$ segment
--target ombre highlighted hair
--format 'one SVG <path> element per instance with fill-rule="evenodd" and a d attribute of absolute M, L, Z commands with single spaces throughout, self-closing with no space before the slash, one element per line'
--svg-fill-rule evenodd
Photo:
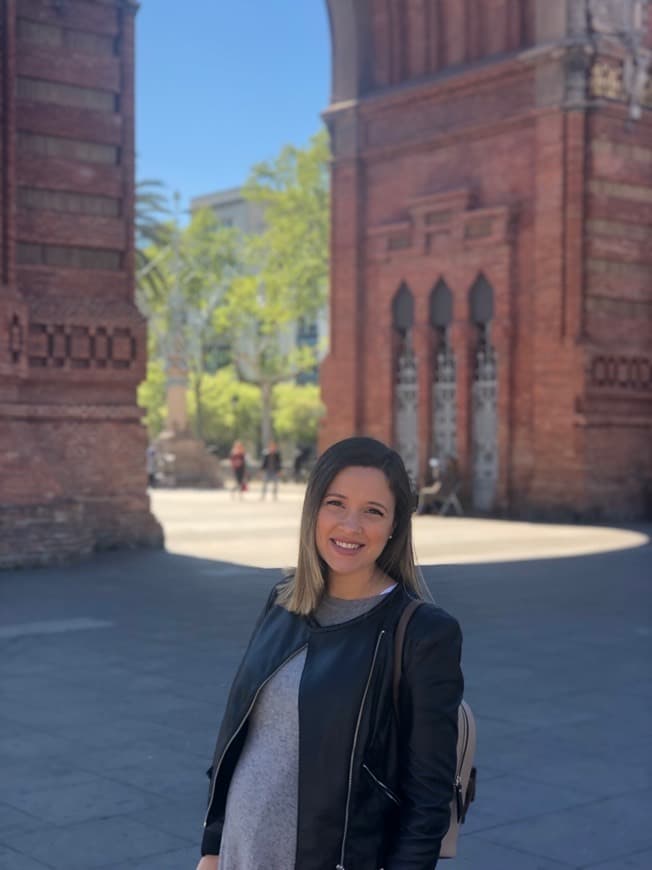
<path fill-rule="evenodd" d="M 392 535 L 376 562 L 380 570 L 405 587 L 412 596 L 427 600 L 431 597 L 415 561 L 413 546 L 411 520 L 416 500 L 405 466 L 399 454 L 378 440 L 367 437 L 352 437 L 336 443 L 326 450 L 317 461 L 308 481 L 302 512 L 298 559 L 295 571 L 279 586 L 276 601 L 290 611 L 304 615 L 312 613 L 318 606 L 325 592 L 328 568 L 318 551 L 316 541 L 316 528 L 318 512 L 333 480 L 343 469 L 350 467 L 376 468 L 382 471 L 395 498 L 394 521 Z"/>

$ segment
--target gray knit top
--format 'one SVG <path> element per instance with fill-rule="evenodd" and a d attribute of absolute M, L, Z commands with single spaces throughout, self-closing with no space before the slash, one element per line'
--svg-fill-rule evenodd
<path fill-rule="evenodd" d="M 246 740 L 231 780 L 227 800 L 220 854 L 220 870 L 293 870 L 295 863 L 298 805 L 299 725 L 298 696 L 300 682 L 306 658 L 306 650 L 302 649 L 262 689 L 251 714 Z M 339 624 L 355 618 L 373 608 L 390 589 L 380 595 L 362 599 L 348 600 L 325 596 L 314 614 L 318 623 L 323 626 Z"/>

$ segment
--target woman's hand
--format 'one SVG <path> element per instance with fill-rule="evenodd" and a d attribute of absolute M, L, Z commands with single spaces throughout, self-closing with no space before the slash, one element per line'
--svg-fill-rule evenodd
<path fill-rule="evenodd" d="M 218 870 L 219 866 L 219 856 L 206 855 L 201 858 L 197 866 L 196 870 Z"/>

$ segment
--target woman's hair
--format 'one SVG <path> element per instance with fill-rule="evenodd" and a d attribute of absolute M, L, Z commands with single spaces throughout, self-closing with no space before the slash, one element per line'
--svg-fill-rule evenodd
<path fill-rule="evenodd" d="M 377 560 L 378 567 L 395 581 L 402 584 L 417 598 L 430 598 L 429 592 L 415 563 L 412 538 L 411 518 L 415 505 L 415 496 L 404 464 L 398 453 L 381 442 L 370 437 L 352 437 L 336 443 L 327 449 L 316 462 L 308 481 L 302 512 L 298 560 L 296 570 L 279 586 L 277 602 L 293 612 L 306 615 L 315 610 L 325 592 L 328 568 L 318 552 L 316 541 L 317 516 L 333 479 L 343 470 L 349 467 L 361 467 L 376 468 L 383 472 L 395 499 L 393 535 Z"/>

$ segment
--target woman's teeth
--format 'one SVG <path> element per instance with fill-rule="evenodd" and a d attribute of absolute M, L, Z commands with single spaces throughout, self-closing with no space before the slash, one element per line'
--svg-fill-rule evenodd
<path fill-rule="evenodd" d="M 334 539 L 334 543 L 339 547 L 345 549 L 352 550 L 356 550 L 358 549 L 363 545 L 359 544 L 351 543 L 343 541 L 335 540 Z"/>

